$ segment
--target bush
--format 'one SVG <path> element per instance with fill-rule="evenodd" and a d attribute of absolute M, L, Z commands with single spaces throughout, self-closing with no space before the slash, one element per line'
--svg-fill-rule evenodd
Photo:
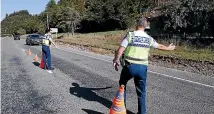
<path fill-rule="evenodd" d="M 18 31 L 17 29 L 17 33 L 21 35 L 22 35 L 26 34 L 26 30 L 22 28 L 21 27 Z"/>

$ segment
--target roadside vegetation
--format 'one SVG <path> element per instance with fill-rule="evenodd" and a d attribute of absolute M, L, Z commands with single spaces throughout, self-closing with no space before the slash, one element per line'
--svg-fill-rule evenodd
<path fill-rule="evenodd" d="M 134 21 L 135 17 L 142 15 L 146 16 L 150 22 L 150 35 L 159 42 L 166 44 L 166 45 L 172 42 L 179 47 L 173 52 L 169 52 L 157 50 L 151 50 L 152 54 L 150 55 L 158 55 L 171 56 L 183 59 L 210 61 L 214 61 L 214 12 L 214 0 L 200 0 L 202 1 L 193 0 L 122 0 L 61 0 L 57 2 L 54 0 L 50 0 L 47 4 L 44 11 L 39 14 L 35 15 L 30 14 L 27 10 L 16 11 L 16 12 L 10 14 L 6 14 L 5 18 L 1 22 L 1 35 L 4 36 L 12 35 L 14 33 L 24 34 L 39 33 L 44 34 L 46 28 L 58 28 L 60 34 L 56 40 L 74 45 L 82 45 L 90 47 L 92 51 L 104 53 L 113 53 L 127 31 L 133 30 L 135 24 Z"/>
<path fill-rule="evenodd" d="M 61 38 L 55 38 L 55 41 L 67 44 L 86 47 L 90 50 L 97 53 L 104 54 L 113 54 L 118 47 L 123 37 L 126 33 L 126 31 L 110 31 L 106 32 L 91 33 L 83 34 L 77 34 L 73 36 L 66 33 L 64 34 L 59 34 L 59 36 L 65 36 Z M 173 57 L 181 59 L 190 60 L 204 61 L 208 61 L 213 62 L 214 60 L 214 53 L 212 49 L 211 48 L 201 49 L 197 49 L 191 46 L 180 46 L 178 45 L 175 51 L 165 51 L 153 49 L 151 49 L 151 56 L 154 55 L 166 56 Z M 176 42 L 166 42 L 158 41 L 156 42 L 161 42 L 165 44 L 165 45 L 169 45 L 171 43 L 175 43 L 176 45 Z"/>

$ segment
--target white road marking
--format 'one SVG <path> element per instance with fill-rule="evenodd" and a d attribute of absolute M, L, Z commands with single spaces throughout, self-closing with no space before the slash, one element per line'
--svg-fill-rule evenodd
<path fill-rule="evenodd" d="M 160 73 L 148 70 L 148 72 L 155 74 L 161 75 L 167 77 L 179 80 L 184 81 L 191 83 L 192 83 L 204 86 L 212 88 L 214 88 L 214 86 L 209 85 L 200 83 L 199 82 L 195 82 L 193 81 L 180 78 L 172 76 L 165 74 Z"/>
<path fill-rule="evenodd" d="M 26 51 L 23 49 L 22 47 L 22 51 Z"/>
<path fill-rule="evenodd" d="M 214 88 L 214 86 L 200 83 L 199 82 L 195 82 L 190 80 L 188 80 L 181 78 L 176 77 L 165 74 L 152 71 L 148 70 L 148 72 L 155 74 L 162 75 L 162 76 L 171 78 L 183 81 L 195 84 L 207 87 L 212 88 Z M 98 58 L 91 56 L 79 53 L 70 51 L 65 49 L 55 48 L 63 51 L 66 51 L 72 53 L 73 53 L 87 57 L 99 60 L 107 62 L 112 63 L 112 61 L 105 60 L 100 58 Z"/>

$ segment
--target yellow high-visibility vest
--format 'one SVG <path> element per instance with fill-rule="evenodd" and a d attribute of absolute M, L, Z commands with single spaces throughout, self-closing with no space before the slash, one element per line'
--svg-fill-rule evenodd
<path fill-rule="evenodd" d="M 131 63 L 138 64 L 148 65 L 148 60 L 149 52 L 151 44 L 151 38 L 136 36 L 135 37 L 134 32 L 129 32 L 128 45 L 125 50 L 124 56 L 125 60 L 126 60 Z"/>
<path fill-rule="evenodd" d="M 44 40 L 43 38 L 42 40 L 42 44 L 48 46 L 49 46 L 51 42 L 50 41 L 48 38 L 49 35 L 46 35 Z"/>
<path fill-rule="evenodd" d="M 48 46 L 49 46 L 50 41 L 47 39 L 42 39 L 42 44 Z"/>

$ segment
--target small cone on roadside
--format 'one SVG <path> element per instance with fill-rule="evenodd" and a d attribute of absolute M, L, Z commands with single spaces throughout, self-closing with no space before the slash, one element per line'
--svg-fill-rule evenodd
<path fill-rule="evenodd" d="M 40 64 L 40 68 L 44 69 L 44 64 L 43 53 L 42 56 Z"/>
<path fill-rule="evenodd" d="M 32 53 L 30 49 L 28 51 L 28 55 L 32 55 Z"/>
<path fill-rule="evenodd" d="M 38 63 L 39 59 L 37 55 L 37 53 L 33 59 L 36 63 L 37 61 Z"/>
<path fill-rule="evenodd" d="M 110 110 L 109 114 L 126 114 L 126 111 L 124 101 L 124 90 L 125 86 L 123 85 L 121 85 L 116 95 L 113 99 L 113 102 L 111 107 Z"/>

